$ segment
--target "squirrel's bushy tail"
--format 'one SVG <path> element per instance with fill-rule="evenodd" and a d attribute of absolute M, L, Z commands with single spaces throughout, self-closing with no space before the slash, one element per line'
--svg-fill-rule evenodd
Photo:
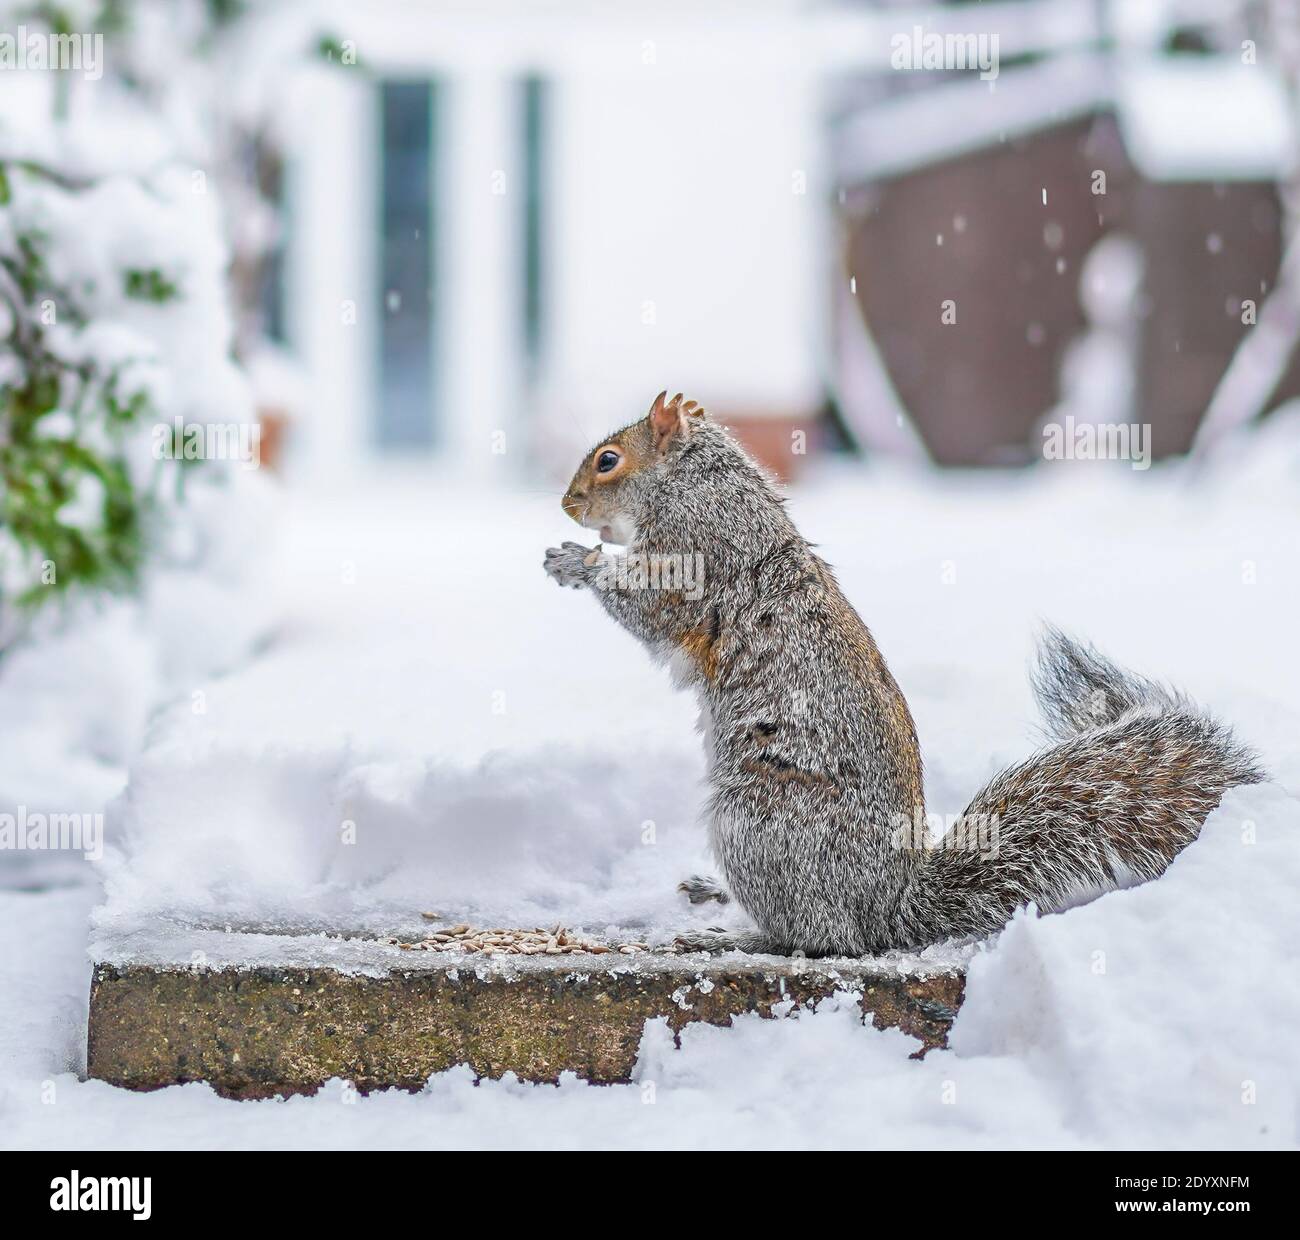
<path fill-rule="evenodd" d="M 1046 626 L 1040 640 L 1037 663 L 1030 680 L 1049 735 L 1060 742 L 1119 720 L 1125 714 L 1138 708 L 1173 710 L 1189 708 L 1187 700 L 1173 690 L 1118 667 L 1090 647 L 1074 642 L 1054 626 Z"/>
<path fill-rule="evenodd" d="M 944 936 L 985 935 L 1003 926 L 1017 906 L 1033 901 L 1042 912 L 1058 911 L 1106 891 L 1156 877 L 1196 834 L 1228 788 L 1265 778 L 1252 752 L 1234 740 L 1232 733 L 1177 692 L 1120 669 L 1094 651 L 1049 628 L 1043 639 L 1033 683 L 1053 744 L 997 776 L 974 800 L 928 859 L 908 913 L 914 924 L 940 925 Z"/>

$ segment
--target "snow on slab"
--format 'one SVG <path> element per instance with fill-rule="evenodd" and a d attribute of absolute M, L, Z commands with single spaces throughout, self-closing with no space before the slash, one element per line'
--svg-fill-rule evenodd
<path fill-rule="evenodd" d="M 303 931 L 185 925 L 159 919 L 153 924 L 92 933 L 89 954 L 95 963 L 121 968 L 141 967 L 164 971 L 282 968 L 328 969 L 341 974 L 380 977 L 392 973 L 438 972 L 453 968 L 482 975 L 507 977 L 530 972 L 594 973 L 618 972 L 709 971 L 738 967 L 787 971 L 795 967 L 790 958 L 730 952 L 710 956 L 700 953 L 671 954 L 652 950 L 632 955 L 577 953 L 556 957 L 406 949 L 386 941 L 389 934 L 361 929 Z M 851 979 L 874 973 L 911 977 L 959 973 L 976 950 L 975 945 L 943 943 L 915 952 L 896 951 L 869 958 L 827 957 L 798 966 Z M 416 941 L 432 928 L 426 924 L 399 928 L 402 941 Z"/>

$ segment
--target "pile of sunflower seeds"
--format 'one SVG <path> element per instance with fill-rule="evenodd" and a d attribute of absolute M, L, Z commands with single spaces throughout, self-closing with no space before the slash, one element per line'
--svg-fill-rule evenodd
<path fill-rule="evenodd" d="M 390 937 L 382 941 L 405 950 L 446 951 L 467 953 L 478 952 L 495 955 L 557 955 L 581 953 L 633 955 L 650 950 L 647 943 L 634 941 L 621 944 L 603 943 L 583 938 L 558 925 L 549 930 L 542 927 L 531 929 L 475 929 L 465 923 L 434 929 L 422 940 L 412 942 Z M 425 914 L 426 919 L 435 920 L 437 915 Z"/>

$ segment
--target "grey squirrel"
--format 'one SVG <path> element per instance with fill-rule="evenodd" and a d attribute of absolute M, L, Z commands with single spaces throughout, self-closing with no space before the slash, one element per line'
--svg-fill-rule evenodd
<path fill-rule="evenodd" d="M 606 610 L 699 694 L 709 770 L 708 830 L 728 890 L 757 926 L 751 934 L 708 931 L 680 936 L 686 949 L 859 955 L 993 933 L 1028 901 L 1049 913 L 1113 888 L 1156 877 L 1198 831 L 1227 788 L 1265 778 L 1253 755 L 1224 727 L 1173 691 L 1122 670 L 1053 629 L 1042 643 L 1034 686 L 1054 743 L 991 780 L 937 845 L 926 846 L 921 754 L 910 710 L 867 628 L 840 590 L 833 574 L 794 527 L 772 481 L 698 404 L 663 392 L 644 417 L 603 440 L 584 458 L 562 502 L 569 517 L 628 549 L 623 557 L 571 542 L 546 551 L 544 570 L 561 585 L 591 590 Z M 713 880 L 692 877 L 681 886 L 693 901 L 727 896 Z M 687 590 L 687 566 L 702 555 L 703 571 Z"/>

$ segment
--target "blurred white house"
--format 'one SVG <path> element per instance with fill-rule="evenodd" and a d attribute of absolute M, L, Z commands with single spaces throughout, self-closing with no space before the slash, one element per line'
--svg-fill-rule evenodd
<path fill-rule="evenodd" d="M 310 378 L 309 413 L 297 433 L 303 469 L 326 477 L 388 452 L 448 459 L 458 472 L 511 470 L 528 453 L 571 463 L 576 446 L 641 413 L 660 387 L 684 388 L 724 416 L 798 420 L 817 410 L 826 327 L 828 193 L 817 94 L 826 29 L 815 42 L 803 0 L 766 0 L 606 4 L 563 2 L 383 3 L 334 9 L 331 31 L 344 46 L 354 44 L 359 66 L 306 69 L 292 91 L 296 121 L 288 142 L 284 331 Z"/>
<path fill-rule="evenodd" d="M 775 467 L 794 465 L 798 431 L 829 407 L 846 438 L 864 448 L 961 464 L 1033 460 L 1036 422 L 1060 400 L 1059 363 L 1085 324 L 1078 300 L 1078 268 L 1097 232 L 1148 229 L 1165 262 L 1148 261 L 1144 296 L 1163 312 L 1147 320 L 1143 375 L 1168 376 L 1171 392 L 1138 385 L 1166 453 L 1185 448 L 1244 328 L 1223 306 L 1271 283 L 1283 239 L 1278 185 L 1289 181 L 1293 128 L 1282 55 L 1248 37 L 1274 29 L 1260 0 L 986 0 L 381 0 L 361 6 L 325 0 L 319 21 L 357 63 L 303 69 L 292 83 L 283 147 L 287 228 L 276 317 L 311 386 L 294 438 L 297 469 L 328 479 L 377 460 L 438 461 L 458 474 L 519 475 L 544 464 L 559 472 L 611 426 L 640 415 L 659 388 L 687 391 L 736 428 Z M 920 63 L 921 38 L 976 42 L 996 56 L 992 66 Z M 939 319 L 944 297 L 979 307 L 952 326 Z M 1162 153 L 1190 148 L 1205 167 L 1169 167 Z M 1120 192 L 1096 197 L 1096 168 L 1112 167 Z M 1206 234 L 1229 238 L 1201 272 Z"/>

